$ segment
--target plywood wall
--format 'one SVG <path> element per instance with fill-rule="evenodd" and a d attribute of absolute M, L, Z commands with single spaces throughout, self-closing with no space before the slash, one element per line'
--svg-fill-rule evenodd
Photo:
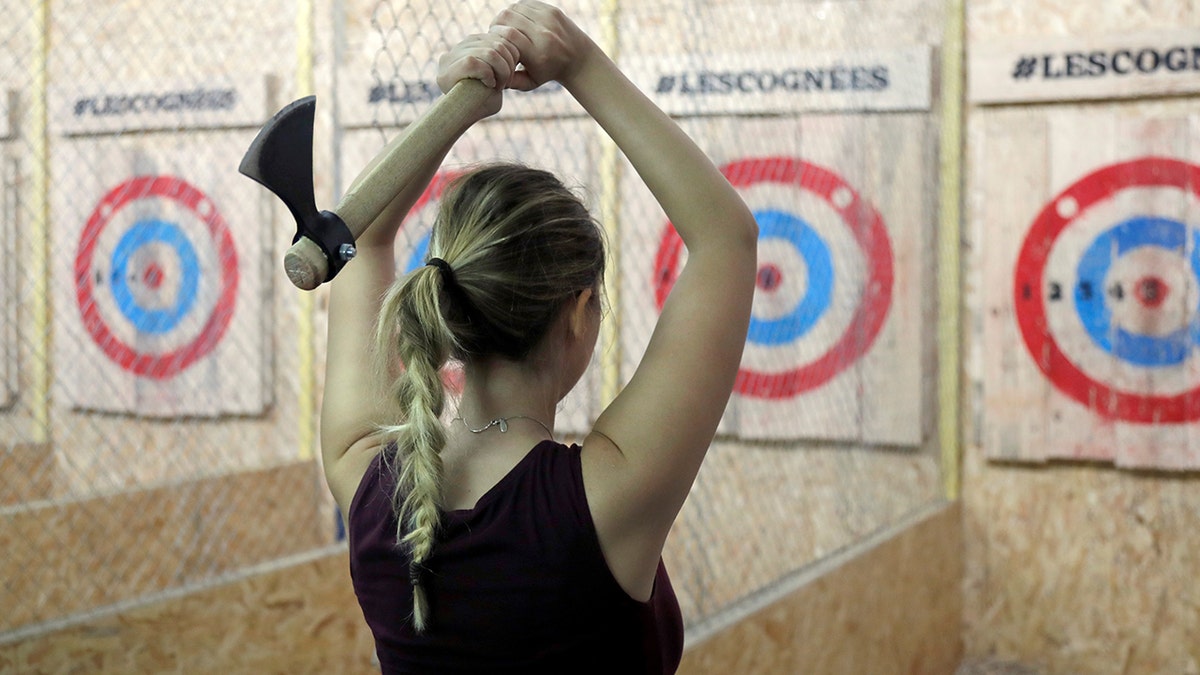
<path fill-rule="evenodd" d="M 1200 673 L 1200 599 L 1192 588 L 1200 573 L 1200 550 L 1192 533 L 1200 502 L 1200 475 L 1115 469 L 1164 447 L 1179 448 L 1175 455 L 1196 453 L 1194 435 L 1162 430 L 1161 439 L 1145 440 L 1155 430 L 1109 421 L 1048 387 L 1043 372 L 1022 368 L 1021 334 L 1002 303 L 989 303 L 997 285 L 1013 286 L 989 275 L 1002 268 L 1011 276 L 1018 250 L 1003 243 L 1011 236 L 1018 239 L 1038 213 L 1028 200 L 1036 193 L 1048 200 L 1073 179 L 1054 180 L 1053 173 L 1121 143 L 1158 143 L 1137 128 L 1186 119 L 1195 112 L 1195 97 L 1024 105 L 1017 107 L 972 106 L 968 111 L 966 198 L 966 326 L 969 405 L 963 473 L 964 519 L 966 528 L 965 647 L 967 656 L 1019 660 L 1052 673 Z M 1082 3 L 968 0 L 968 52 L 977 45 L 1095 41 L 1100 44 L 1129 35 L 1167 33 L 1200 23 L 1195 4 L 1182 1 Z M 1194 144 L 1174 142 L 1154 150 L 1195 162 Z M 1050 458 L 1049 464 L 1032 467 L 1011 463 L 1026 457 Z M 1036 148 L 1017 140 L 1031 133 L 1049 140 Z M 1108 371 L 1095 376 L 1117 382 L 1119 373 Z"/>
<path fill-rule="evenodd" d="M 42 502 L 4 509 L 0 543 L 6 553 L 0 560 L 5 611 L 0 618 L 0 632 L 10 631 L 184 586 L 195 585 L 255 565 L 332 544 L 333 521 L 323 510 L 319 490 L 322 481 L 312 463 L 295 464 L 67 503 Z"/>
<path fill-rule="evenodd" d="M 959 626 L 961 607 L 962 536 L 959 507 L 955 504 L 936 508 L 873 541 L 869 546 L 855 547 L 852 556 L 825 567 L 789 593 L 688 648 L 678 671 L 683 675 L 723 675 L 731 673 L 903 673 L 915 675 L 948 675 L 956 671 L 961 653 Z"/>
<path fill-rule="evenodd" d="M 351 589 L 347 556 L 343 553 L 294 562 L 237 581 L 96 618 L 24 642 L 0 645 L 0 672 L 38 673 L 85 672 L 98 673 L 179 672 L 281 673 L 328 672 L 363 675 L 380 672 L 372 662 L 374 644 Z"/>

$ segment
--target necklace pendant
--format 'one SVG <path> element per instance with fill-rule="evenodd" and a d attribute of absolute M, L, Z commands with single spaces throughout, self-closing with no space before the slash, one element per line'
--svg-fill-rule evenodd
<path fill-rule="evenodd" d="M 503 418 L 497 418 L 492 424 L 498 424 L 501 433 L 506 433 L 508 429 L 507 419 Z"/>

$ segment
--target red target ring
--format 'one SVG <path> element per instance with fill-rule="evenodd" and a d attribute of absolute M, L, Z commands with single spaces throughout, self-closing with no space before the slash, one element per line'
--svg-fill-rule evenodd
<path fill-rule="evenodd" d="M 1014 282 L 1014 296 L 1017 320 L 1024 342 L 1036 365 L 1060 391 L 1102 417 L 1136 423 L 1180 423 L 1200 420 L 1200 386 L 1175 395 L 1140 394 L 1116 389 L 1091 377 L 1070 360 L 1050 334 L 1044 293 L 1046 265 L 1055 241 L 1072 222 L 1091 207 L 1125 189 L 1141 187 L 1173 187 L 1200 197 L 1200 166 L 1169 158 L 1146 157 L 1103 167 L 1081 178 L 1049 201 L 1035 219 L 1024 241 L 1017 260 Z M 1066 199 L 1074 200 L 1074 209 L 1059 209 L 1058 205 Z"/>
<path fill-rule="evenodd" d="M 115 187 L 104 196 L 90 216 L 82 232 L 74 267 L 77 304 L 86 330 L 105 355 L 122 368 L 140 376 L 156 379 L 167 379 L 176 375 L 212 351 L 227 331 L 234 311 L 238 281 L 237 258 L 233 240 L 227 225 L 212 201 L 201 191 L 180 178 L 169 176 L 139 176 L 131 179 Z M 152 197 L 165 199 L 179 204 L 205 224 L 219 258 L 220 287 L 214 308 L 196 337 L 190 342 L 173 351 L 162 353 L 144 353 L 125 343 L 111 330 L 94 300 L 95 286 L 93 267 L 97 241 L 116 213 L 134 201 Z"/>
<path fill-rule="evenodd" d="M 454 170 L 438 172 L 433 178 L 410 210 L 410 213 L 418 211 L 425 207 L 429 202 L 440 199 L 446 188 L 454 181 L 465 174 L 465 171 Z"/>
<path fill-rule="evenodd" d="M 855 191 L 845 179 L 832 171 L 796 158 L 782 157 L 761 157 L 735 161 L 721 167 L 721 172 L 735 188 L 745 188 L 761 183 L 778 183 L 798 187 L 819 196 L 838 214 L 863 253 L 868 273 L 861 300 L 842 335 L 825 353 L 815 360 L 787 371 L 771 372 L 740 369 L 735 380 L 735 391 L 744 396 L 775 399 L 787 398 L 822 386 L 865 354 L 879 334 L 890 306 L 893 281 L 893 256 L 889 238 L 880 214 Z M 685 246 L 672 224 L 667 222 L 654 263 L 655 301 L 660 312 L 678 276 L 680 257 Z"/>

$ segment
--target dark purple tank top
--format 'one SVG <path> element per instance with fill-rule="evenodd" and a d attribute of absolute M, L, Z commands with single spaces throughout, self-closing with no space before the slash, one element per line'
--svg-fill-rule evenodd
<path fill-rule="evenodd" d="M 616 581 L 604 560 L 584 492 L 579 448 L 546 441 L 537 445 L 470 510 L 448 512 L 426 575 L 432 622 L 424 635 L 415 635 L 411 623 L 412 596 L 407 557 L 395 544 L 396 523 L 390 503 L 392 478 L 378 457 L 369 466 L 349 509 L 350 569 L 356 594 L 374 638 L 383 673 L 636 673 L 655 674 L 674 673 L 682 656 L 683 625 L 678 603 L 661 559 L 651 600 L 643 604 L 629 597 Z"/>

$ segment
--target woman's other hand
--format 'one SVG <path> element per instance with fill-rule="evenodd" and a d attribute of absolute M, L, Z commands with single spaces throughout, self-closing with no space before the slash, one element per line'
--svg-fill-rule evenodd
<path fill-rule="evenodd" d="M 504 38 L 500 30 L 486 33 L 470 35 L 456 45 L 440 58 L 437 81 L 439 87 L 444 94 L 462 79 L 477 79 L 494 92 L 481 109 L 480 120 L 500 112 L 503 100 L 503 90 L 511 86 L 520 55 L 516 46 Z"/>
<path fill-rule="evenodd" d="M 534 89 L 549 81 L 556 81 L 569 86 L 569 80 L 598 48 L 588 35 L 558 8 L 533 0 L 523 0 L 502 11 L 493 22 L 490 32 L 501 36 L 518 49 L 520 67 L 513 75 L 509 88 L 526 91 Z"/>

